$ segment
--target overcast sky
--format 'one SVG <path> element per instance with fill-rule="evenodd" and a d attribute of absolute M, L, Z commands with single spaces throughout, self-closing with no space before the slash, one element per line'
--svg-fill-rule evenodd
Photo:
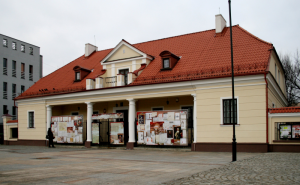
<path fill-rule="evenodd" d="M 213 29 L 215 28 L 215 15 L 221 13 L 227 21 L 227 26 L 229 25 L 228 0 L 114 0 L 52 0 L 48 1 L 34 0 L 0 0 L 0 33 L 32 44 L 41 47 L 40 53 L 44 59 L 44 76 L 49 74 L 59 68 L 84 54 L 84 48 L 86 43 L 96 44 L 100 50 L 115 47 L 123 38 L 132 44 L 189 33 Z M 300 5 L 300 0 L 232 0 L 232 25 L 238 24 L 245 29 L 256 36 L 268 42 L 272 42 L 278 53 L 294 55 L 300 44 L 300 13 L 299 9 Z"/>

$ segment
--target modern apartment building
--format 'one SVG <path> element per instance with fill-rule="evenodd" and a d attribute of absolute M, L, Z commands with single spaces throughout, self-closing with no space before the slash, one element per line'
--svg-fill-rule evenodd
<path fill-rule="evenodd" d="M 4 35 L 0 34 L 0 37 L 2 41 L 2 46 L 0 46 L 0 56 L 2 64 L 0 66 L 0 87 L 1 91 L 0 100 L 1 103 L 0 110 L 1 115 L 8 114 L 12 115 L 15 120 L 17 116 L 17 105 L 15 104 L 13 99 L 22 93 L 40 79 L 43 75 L 42 71 L 43 63 L 43 58 L 40 54 L 40 47 L 36 46 L 14 38 Z M 1 118 L 0 125 L 0 133 L 2 133 L 2 127 L 3 123 Z"/>

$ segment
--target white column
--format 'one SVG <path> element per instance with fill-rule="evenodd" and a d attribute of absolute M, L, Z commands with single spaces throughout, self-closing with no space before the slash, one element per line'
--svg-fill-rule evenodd
<path fill-rule="evenodd" d="M 193 114 L 193 119 L 194 135 L 194 143 L 198 142 L 197 141 L 197 103 L 196 94 L 191 94 L 194 98 Z"/>
<path fill-rule="evenodd" d="M 50 105 L 46 105 L 47 113 L 47 125 L 46 130 L 47 132 L 49 127 L 50 128 L 51 123 L 52 111 L 52 107 L 54 107 Z"/>
<path fill-rule="evenodd" d="M 135 142 L 135 124 L 136 126 L 135 121 L 136 110 L 136 106 L 135 104 L 136 100 L 132 99 L 127 99 L 129 102 L 129 113 L 128 117 L 129 116 L 128 120 L 129 128 L 129 141 L 127 142 Z"/>
<path fill-rule="evenodd" d="M 93 106 L 94 103 L 89 102 L 85 102 L 87 105 L 87 142 L 92 142 L 92 128 L 91 126 L 92 122 Z"/>

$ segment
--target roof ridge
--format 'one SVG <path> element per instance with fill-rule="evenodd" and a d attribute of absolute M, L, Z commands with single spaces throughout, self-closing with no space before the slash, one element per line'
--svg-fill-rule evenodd
<path fill-rule="evenodd" d="M 262 42 L 269 45 L 273 45 L 273 44 L 263 40 L 249 32 L 248 31 L 237 24 L 236 26 L 249 35 L 254 38 L 261 42 Z"/>

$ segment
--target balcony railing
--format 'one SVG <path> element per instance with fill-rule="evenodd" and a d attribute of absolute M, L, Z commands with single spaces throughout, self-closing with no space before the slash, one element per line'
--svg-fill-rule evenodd
<path fill-rule="evenodd" d="M 7 75 L 7 67 L 3 67 L 3 75 Z"/>
<path fill-rule="evenodd" d="M 7 91 L 3 91 L 3 99 L 7 99 Z"/>
<path fill-rule="evenodd" d="M 106 77 L 105 80 L 105 87 L 115 87 L 117 82 L 117 77 L 115 76 L 111 76 L 113 77 Z"/>
<path fill-rule="evenodd" d="M 16 77 L 16 69 L 12 69 L 12 77 Z"/>
<path fill-rule="evenodd" d="M 33 74 L 31 73 L 29 73 L 29 80 L 32 81 L 33 81 Z"/>
<path fill-rule="evenodd" d="M 21 79 L 25 79 L 25 72 L 21 72 Z"/>
<path fill-rule="evenodd" d="M 12 93 L 12 99 L 16 98 L 16 93 Z"/>

